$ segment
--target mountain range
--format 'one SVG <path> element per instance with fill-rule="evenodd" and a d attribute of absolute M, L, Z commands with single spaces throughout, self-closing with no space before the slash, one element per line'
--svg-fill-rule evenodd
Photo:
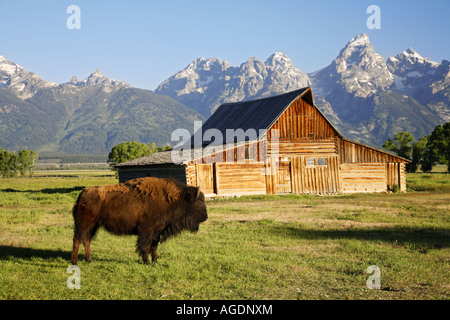
<path fill-rule="evenodd" d="M 199 113 L 166 96 L 159 95 L 151 91 L 131 87 L 126 83 L 105 77 L 100 70 L 96 70 L 88 77 L 81 81 L 73 76 L 68 83 L 57 84 L 40 79 L 37 75 L 0 56 L 0 146 L 7 150 L 31 149 L 40 152 L 71 154 L 86 154 L 103 155 L 108 153 L 114 145 L 127 141 L 137 141 L 147 143 L 155 142 L 159 147 L 170 143 L 171 133 L 178 128 L 191 128 L 194 120 L 205 120 Z"/>
<path fill-rule="evenodd" d="M 398 131 L 409 131 L 417 138 L 430 134 L 434 127 L 450 120 L 450 62 L 444 59 L 440 64 L 423 57 L 411 48 L 385 60 L 382 56 L 375 52 L 367 34 L 361 34 L 350 40 L 328 66 L 311 73 L 305 73 L 298 69 L 286 54 L 277 51 L 264 61 L 252 56 L 238 67 L 217 58 L 196 58 L 184 69 L 167 78 L 154 91 L 135 88 L 124 82 L 107 78 L 98 69 L 82 81 L 73 76 L 67 83 L 59 84 L 47 81 L 0 55 L 0 147 L 8 150 L 31 149 L 41 152 L 76 154 L 107 154 L 115 144 L 127 141 L 154 142 L 160 146 L 170 143 L 171 133 L 178 128 L 192 129 L 194 120 L 205 120 L 223 103 L 266 97 L 308 86 L 312 87 L 316 105 L 344 136 L 379 148 L 387 138 L 392 138 Z"/>
<path fill-rule="evenodd" d="M 411 48 L 385 60 L 382 56 L 375 52 L 367 34 L 361 34 L 350 40 L 329 65 L 317 71 L 308 74 L 296 68 L 289 56 L 277 51 L 265 61 L 252 57 L 238 67 L 232 66 L 226 61 L 215 58 L 197 58 L 184 69 L 173 75 L 159 85 L 155 92 L 161 94 L 167 95 L 207 117 L 222 103 L 253 99 L 279 94 L 307 86 L 311 86 L 315 97 L 315 103 L 333 124 L 347 137 L 367 144 L 379 147 L 388 139 L 400 131 L 409 131 L 417 138 L 429 134 L 436 125 L 450 120 L 450 62 L 444 59 L 440 64 L 422 56 Z"/>

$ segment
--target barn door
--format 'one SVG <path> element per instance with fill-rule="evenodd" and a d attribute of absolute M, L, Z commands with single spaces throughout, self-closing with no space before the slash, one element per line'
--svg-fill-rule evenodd
<path fill-rule="evenodd" d="M 214 193 L 214 175 L 213 164 L 196 164 L 196 169 L 197 185 L 204 194 L 210 194 Z"/>
<path fill-rule="evenodd" d="M 291 162 L 292 192 L 296 194 L 331 194 L 339 192 L 340 188 L 339 175 L 339 161 L 337 155 L 332 155 L 330 156 L 316 156 L 312 157 L 308 156 L 302 156 L 292 157 Z"/>
<path fill-rule="evenodd" d="M 291 178 L 291 169 L 290 158 L 280 158 L 278 164 L 275 180 L 275 188 L 276 193 L 291 193 L 292 191 Z"/>
<path fill-rule="evenodd" d="M 393 190 L 395 184 L 400 190 L 401 186 L 401 178 L 400 163 L 387 163 L 386 165 L 387 185 L 387 189 L 389 190 Z"/>

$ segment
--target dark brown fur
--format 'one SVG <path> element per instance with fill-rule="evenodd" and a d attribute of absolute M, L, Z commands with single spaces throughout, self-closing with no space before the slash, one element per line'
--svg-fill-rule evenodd
<path fill-rule="evenodd" d="M 90 243 L 98 228 L 103 227 L 108 231 L 116 235 L 133 234 L 138 236 L 136 249 L 142 258 L 145 265 L 149 263 L 148 255 L 151 251 L 152 261 L 157 262 L 157 245 L 166 239 L 179 233 L 183 230 L 197 231 L 200 223 L 207 219 L 207 212 L 204 195 L 197 187 L 188 186 L 174 180 L 155 178 L 139 178 L 115 185 L 109 185 L 86 188 L 82 191 L 73 209 L 74 225 L 74 230 L 72 260 L 72 264 L 77 264 L 79 247 L 82 241 L 85 250 L 86 260 L 91 263 Z"/>

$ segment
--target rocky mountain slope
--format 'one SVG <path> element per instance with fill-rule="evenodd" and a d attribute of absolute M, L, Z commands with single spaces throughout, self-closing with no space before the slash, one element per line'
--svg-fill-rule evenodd
<path fill-rule="evenodd" d="M 255 57 L 251 57 L 239 67 L 233 67 L 228 62 L 215 58 L 210 59 L 198 58 L 192 62 L 183 70 L 170 77 L 158 86 L 156 93 L 168 95 L 185 105 L 190 107 L 207 117 L 222 103 L 239 101 L 246 99 L 264 97 L 290 91 L 310 85 L 310 81 L 308 75 L 295 68 L 290 58 L 278 51 L 272 55 L 264 62 Z"/>

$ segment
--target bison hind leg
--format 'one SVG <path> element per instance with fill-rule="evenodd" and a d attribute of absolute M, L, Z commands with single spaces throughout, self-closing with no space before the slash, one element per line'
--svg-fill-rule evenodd
<path fill-rule="evenodd" d="M 72 258 L 71 263 L 72 261 L 72 265 L 77 265 L 78 257 L 78 252 L 81 241 L 74 236 L 73 241 L 73 245 Z"/>
<path fill-rule="evenodd" d="M 150 241 L 149 241 L 147 236 L 143 233 L 139 233 L 136 246 L 136 251 L 138 252 L 142 259 L 144 264 L 149 264 L 148 255 L 149 255 Z"/>
<path fill-rule="evenodd" d="M 95 234 L 99 226 L 96 224 L 87 232 L 86 233 L 83 241 L 83 245 L 85 250 L 86 261 L 90 263 L 93 262 L 91 255 L 90 246 L 91 241 Z"/>
<path fill-rule="evenodd" d="M 72 264 L 76 264 L 78 257 L 78 251 L 81 241 L 84 247 L 85 253 L 85 258 L 87 262 L 93 262 L 91 255 L 90 246 L 91 241 L 95 234 L 98 229 L 99 225 L 95 224 L 88 228 L 82 228 L 76 227 L 75 229 L 73 241 Z"/>

